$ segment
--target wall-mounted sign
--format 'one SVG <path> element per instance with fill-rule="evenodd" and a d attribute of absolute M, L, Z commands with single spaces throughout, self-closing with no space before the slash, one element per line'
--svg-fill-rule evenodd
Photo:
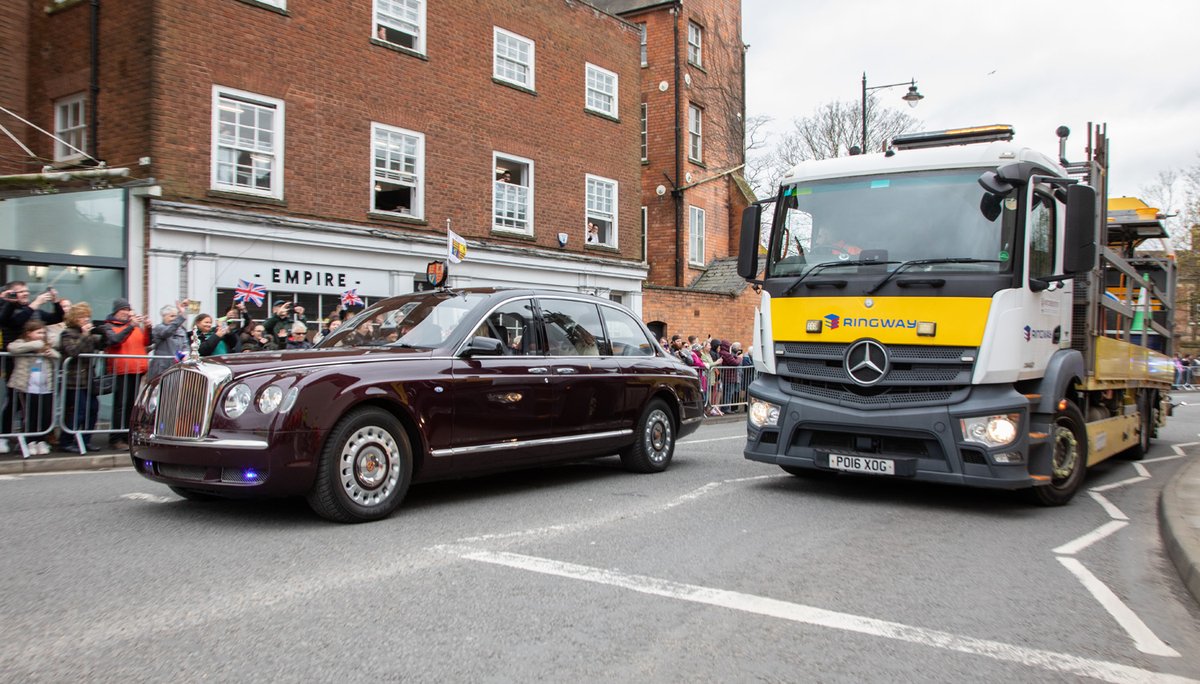
<path fill-rule="evenodd" d="M 340 269 L 334 266 L 320 264 L 322 259 L 328 259 L 328 253 L 312 253 L 308 262 L 264 261 L 244 259 L 219 259 L 217 266 L 217 287 L 236 288 L 239 279 L 251 280 L 264 285 L 269 292 L 298 292 L 320 294 L 340 294 L 351 289 L 374 296 L 391 293 L 390 275 L 387 271 L 360 269 Z"/>

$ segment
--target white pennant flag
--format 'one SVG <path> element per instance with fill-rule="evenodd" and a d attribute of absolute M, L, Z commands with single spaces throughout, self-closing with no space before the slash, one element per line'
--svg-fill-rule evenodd
<path fill-rule="evenodd" d="M 448 258 L 450 262 L 455 264 L 460 263 L 466 258 L 467 252 L 467 244 L 463 238 L 451 230 L 447 226 L 448 240 Z"/>

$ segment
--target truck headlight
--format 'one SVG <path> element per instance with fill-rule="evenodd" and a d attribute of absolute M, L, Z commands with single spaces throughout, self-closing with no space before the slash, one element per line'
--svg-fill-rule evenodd
<path fill-rule="evenodd" d="M 274 385 L 269 385 L 261 391 L 258 397 L 257 405 L 260 412 L 268 414 L 276 410 L 279 406 L 283 397 L 283 393 L 282 389 Z"/>
<path fill-rule="evenodd" d="M 251 392 L 248 386 L 243 383 L 236 384 L 227 392 L 223 406 L 224 412 L 228 417 L 236 419 L 242 415 L 249 406 L 251 402 Z"/>
<path fill-rule="evenodd" d="M 748 419 L 751 424 L 758 428 L 778 426 L 781 411 L 781 407 L 772 403 L 757 399 L 751 399 L 748 412 Z"/>
<path fill-rule="evenodd" d="M 1001 447 L 1012 443 L 1017 439 L 1020 422 L 1020 414 L 1013 413 L 1009 414 L 966 418 L 959 420 L 965 440 L 989 447 Z"/>

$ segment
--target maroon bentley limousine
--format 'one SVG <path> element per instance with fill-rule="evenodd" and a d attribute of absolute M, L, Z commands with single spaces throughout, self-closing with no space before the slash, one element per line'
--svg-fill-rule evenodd
<path fill-rule="evenodd" d="M 131 426 L 132 457 L 137 471 L 188 498 L 304 495 L 317 514 L 342 523 L 386 517 L 403 499 L 410 483 L 617 454 L 629 471 L 658 472 L 668 468 L 677 439 L 696 430 L 702 419 L 702 397 L 696 372 L 664 351 L 634 314 L 612 302 L 584 295 L 526 290 L 473 289 L 426 292 L 387 299 L 365 309 L 310 350 L 189 358 L 145 384 L 137 400 Z"/>

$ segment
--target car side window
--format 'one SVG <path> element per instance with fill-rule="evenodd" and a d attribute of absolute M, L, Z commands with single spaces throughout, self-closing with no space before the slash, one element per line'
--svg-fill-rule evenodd
<path fill-rule="evenodd" d="M 552 356 L 596 356 L 610 353 L 610 347 L 604 337 L 599 312 L 596 305 L 588 302 L 544 298 L 540 300 L 548 346 L 548 353 Z"/>
<path fill-rule="evenodd" d="M 652 343 L 646 336 L 638 322 L 626 312 L 604 305 L 601 310 L 613 355 L 622 356 L 653 356 L 655 352 Z"/>
<path fill-rule="evenodd" d="M 544 355 L 544 351 L 537 334 L 532 300 L 522 299 L 505 303 L 489 314 L 477 327 L 473 335 L 495 339 L 502 342 L 505 355 Z"/>

